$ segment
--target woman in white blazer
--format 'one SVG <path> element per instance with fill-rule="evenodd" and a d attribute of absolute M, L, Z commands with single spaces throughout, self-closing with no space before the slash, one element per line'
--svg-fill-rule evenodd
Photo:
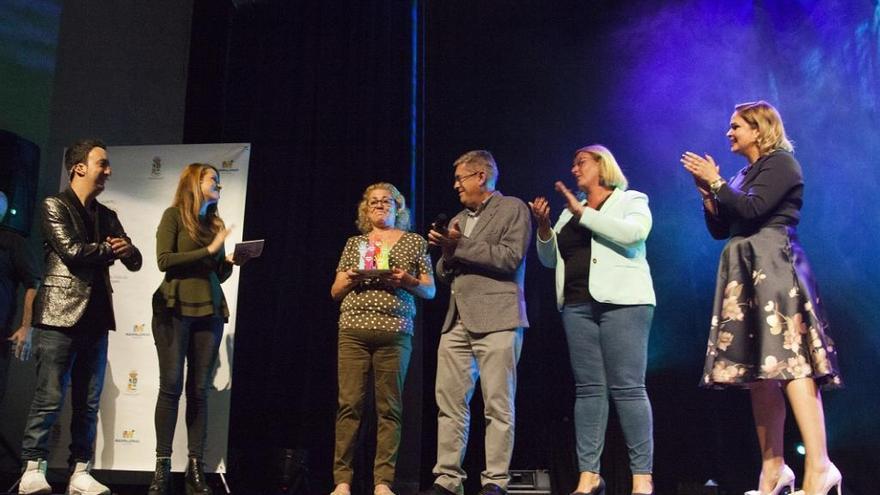
<path fill-rule="evenodd" d="M 645 388 L 648 337 L 656 301 L 644 245 L 652 225 L 647 195 L 627 189 L 627 180 L 611 152 L 602 145 L 592 145 L 576 150 L 571 171 L 586 199 L 580 199 L 561 182 L 555 182 L 556 189 L 566 201 L 566 208 L 551 229 L 550 209 L 546 198 L 538 197 L 529 205 L 538 225 L 537 250 L 541 264 L 555 269 L 557 303 L 562 315 L 576 387 L 575 421 L 580 478 L 575 494 L 604 495 L 605 484 L 599 473 L 610 399 L 614 401 L 629 452 L 634 495 L 652 493 L 653 430 L 651 406 Z"/>

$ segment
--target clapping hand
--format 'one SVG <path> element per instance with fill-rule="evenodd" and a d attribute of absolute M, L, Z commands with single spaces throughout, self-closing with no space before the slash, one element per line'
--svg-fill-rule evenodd
<path fill-rule="evenodd" d="M 128 258 L 133 253 L 133 248 L 126 238 L 122 237 L 108 237 L 106 239 L 114 254 L 115 258 L 120 259 Z"/>
<path fill-rule="evenodd" d="M 214 237 L 210 243 L 207 247 L 208 252 L 212 255 L 216 254 L 224 246 L 225 240 L 231 232 L 234 226 L 229 226 L 231 227 L 222 229 L 216 233 Z"/>
<path fill-rule="evenodd" d="M 719 168 L 712 157 L 707 154 L 701 157 L 701 155 L 688 151 L 682 155 L 681 162 L 686 170 L 692 174 L 696 184 L 701 193 L 706 192 L 704 196 L 708 195 L 708 185 L 721 178 Z"/>
<path fill-rule="evenodd" d="M 428 232 L 428 240 L 431 245 L 441 247 L 444 257 L 449 258 L 453 256 L 458 243 L 462 236 L 459 225 L 458 220 L 453 220 L 445 233 L 432 229 Z"/>
<path fill-rule="evenodd" d="M 575 194 L 561 181 L 557 181 L 555 184 L 555 189 L 563 196 L 566 201 L 566 207 L 576 218 L 580 218 L 585 208 Z"/>
<path fill-rule="evenodd" d="M 548 240 L 550 237 L 551 228 L 550 219 L 550 209 L 548 201 L 543 196 L 538 196 L 533 201 L 528 203 L 533 216 L 537 224 L 539 237 L 543 240 Z"/>

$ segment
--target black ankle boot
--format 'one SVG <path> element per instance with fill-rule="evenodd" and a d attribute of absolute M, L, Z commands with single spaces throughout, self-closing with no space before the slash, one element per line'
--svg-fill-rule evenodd
<path fill-rule="evenodd" d="M 212 495 L 212 491 L 206 481 L 202 463 L 200 459 L 193 457 L 189 457 L 185 477 L 185 487 L 187 495 Z"/>
<path fill-rule="evenodd" d="M 171 495 L 171 458 L 157 458 L 154 475 L 148 490 L 148 495 Z"/>

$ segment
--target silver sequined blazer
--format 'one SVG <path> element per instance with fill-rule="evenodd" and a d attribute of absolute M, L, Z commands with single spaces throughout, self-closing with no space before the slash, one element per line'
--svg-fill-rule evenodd
<path fill-rule="evenodd" d="M 111 246 L 104 241 L 108 236 L 128 238 L 115 212 L 96 201 L 96 222 L 98 226 L 98 242 L 89 242 L 82 216 L 87 213 L 71 188 L 47 198 L 41 204 L 41 227 L 44 238 L 45 272 L 42 284 L 37 293 L 34 310 L 34 324 L 61 327 L 70 327 L 76 324 L 85 312 L 93 284 L 105 284 L 106 292 L 111 299 L 109 308 L 112 313 L 112 290 L 110 283 L 108 269 L 115 261 Z M 132 255 L 120 261 L 131 271 L 140 270 L 143 256 L 135 246 Z"/>

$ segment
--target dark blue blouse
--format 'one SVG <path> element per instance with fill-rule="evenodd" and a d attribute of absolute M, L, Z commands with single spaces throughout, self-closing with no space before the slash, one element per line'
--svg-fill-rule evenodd
<path fill-rule="evenodd" d="M 775 226 L 796 226 L 799 222 L 801 209 L 803 202 L 803 179 L 801 167 L 791 153 L 781 150 L 777 150 L 761 157 L 753 165 L 742 170 L 719 189 L 716 196 L 719 213 L 717 217 L 706 211 L 705 218 L 708 229 L 714 238 L 721 239 L 736 236 L 747 236 L 755 233 L 764 227 Z"/>

